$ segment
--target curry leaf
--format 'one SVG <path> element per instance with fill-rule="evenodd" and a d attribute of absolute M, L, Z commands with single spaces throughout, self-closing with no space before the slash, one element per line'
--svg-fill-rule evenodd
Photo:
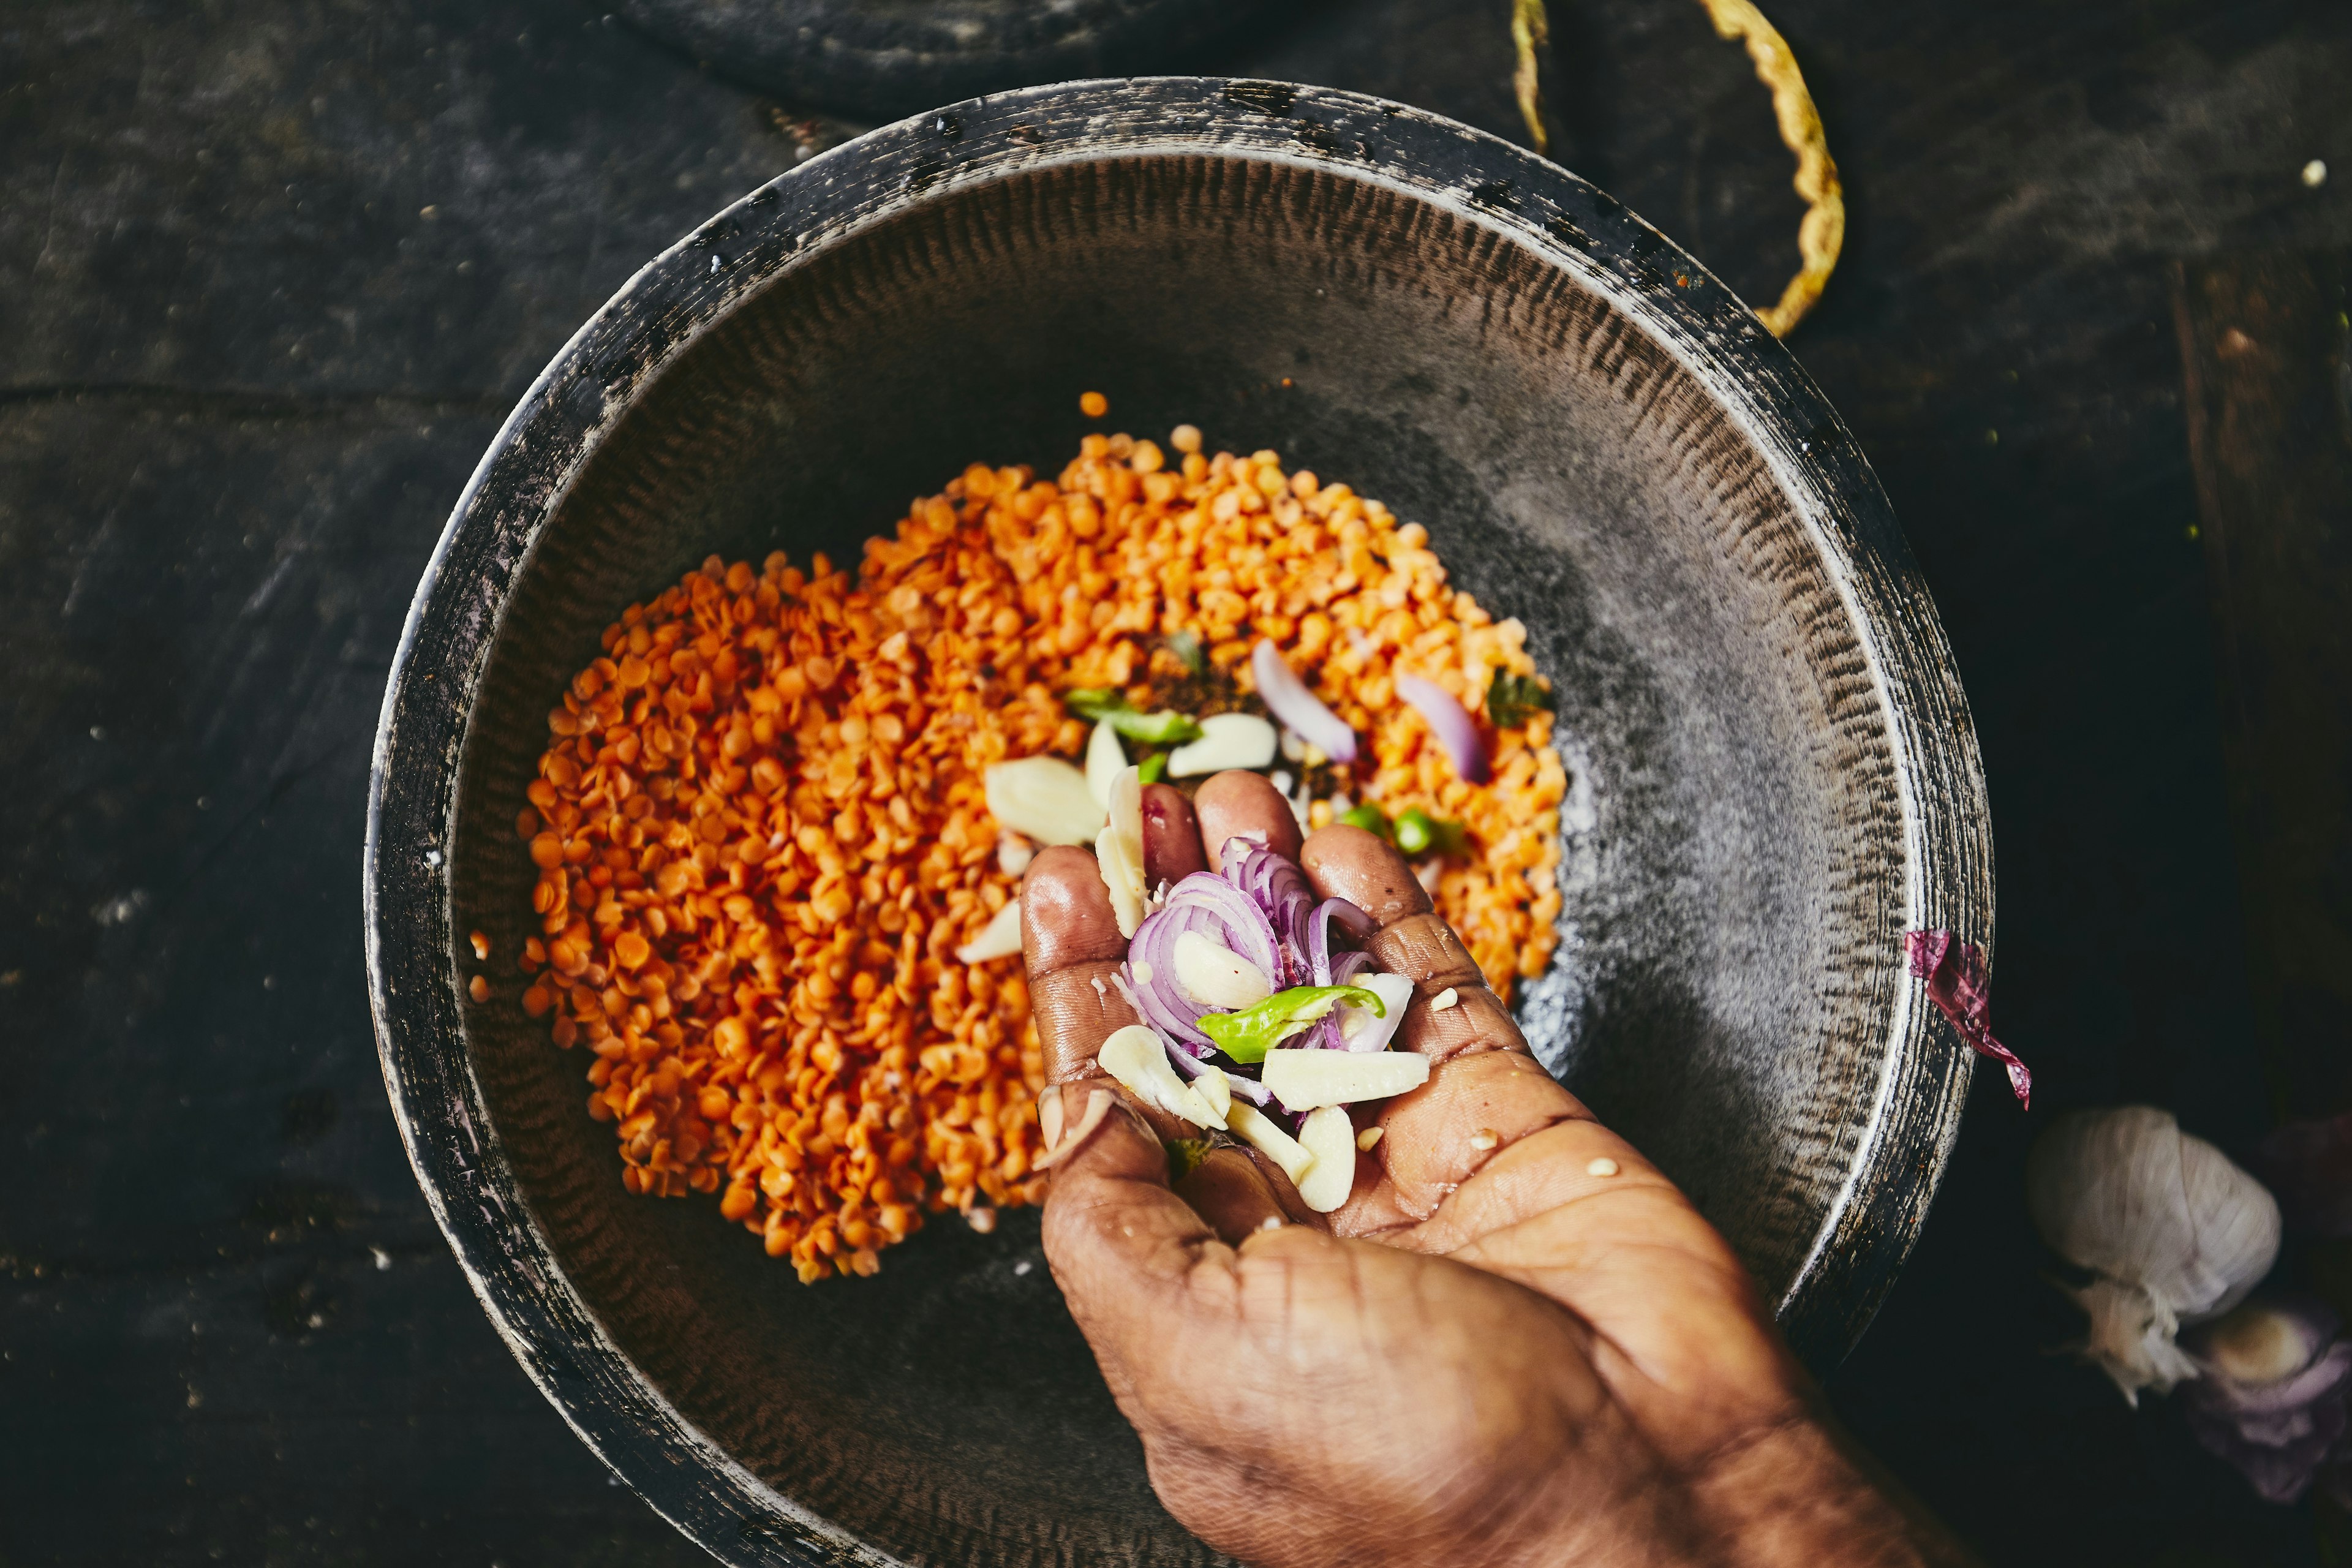
<path fill-rule="evenodd" d="M 1486 705 L 1490 721 L 1499 729 L 1517 728 L 1528 722 L 1537 711 L 1552 711 L 1555 706 L 1553 695 L 1534 678 L 1496 671 L 1490 685 Z"/>

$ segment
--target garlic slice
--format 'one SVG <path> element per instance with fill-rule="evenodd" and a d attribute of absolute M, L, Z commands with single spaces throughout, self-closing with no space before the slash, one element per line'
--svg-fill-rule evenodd
<path fill-rule="evenodd" d="M 1107 888 L 1122 938 L 1132 940 L 1144 914 L 1144 883 L 1139 769 L 1129 765 L 1118 773 L 1108 790 L 1108 820 L 1097 839 L 1097 867 Z"/>
<path fill-rule="evenodd" d="M 1407 1051 L 1353 1052 L 1320 1048 L 1277 1048 L 1267 1051 L 1261 1080 L 1268 1091 L 1292 1110 L 1308 1110 L 1392 1097 L 1420 1087 L 1429 1079 L 1430 1065 L 1427 1057 Z"/>
<path fill-rule="evenodd" d="M 1384 1005 L 1385 1014 L 1377 1014 L 1368 1006 L 1344 1005 L 1339 1010 L 1338 1024 L 1342 1042 L 1348 1053 L 1385 1052 L 1400 1027 L 1407 1007 L 1415 994 L 1412 983 L 1405 977 L 1382 972 L 1370 972 L 1357 976 L 1349 983 L 1373 992 Z"/>
<path fill-rule="evenodd" d="M 1218 1116 L 1230 1121 L 1230 1110 L 1234 1102 L 1230 1080 L 1223 1069 L 1213 1064 L 1208 1064 L 1199 1077 L 1192 1081 L 1192 1087 Z"/>
<path fill-rule="evenodd" d="M 960 963 L 972 964 L 1022 953 L 1023 943 L 1019 900 L 1015 899 L 1008 901 L 974 938 L 956 950 L 955 956 Z"/>
<path fill-rule="evenodd" d="M 1356 1167 L 1355 1131 L 1347 1112 L 1335 1105 L 1310 1111 L 1302 1125 L 1298 1142 L 1315 1160 L 1305 1179 L 1297 1183 L 1301 1199 L 1311 1211 L 1329 1214 L 1345 1203 L 1352 1188 Z"/>
<path fill-rule="evenodd" d="M 1109 808 L 1111 785 L 1120 770 L 1129 764 L 1116 728 L 1108 718 L 1097 721 L 1090 736 L 1085 756 L 1085 775 L 1090 795 L 1107 812 Z"/>
<path fill-rule="evenodd" d="M 1129 1025 L 1116 1031 L 1104 1042 L 1097 1059 L 1107 1074 L 1150 1104 L 1200 1127 L 1223 1129 L 1227 1119 L 1213 1110 L 1207 1101 L 1192 1087 L 1181 1080 L 1168 1059 L 1167 1049 L 1157 1032 L 1146 1025 Z"/>
<path fill-rule="evenodd" d="M 1243 712 L 1228 712 L 1201 719 L 1202 738 L 1178 748 L 1169 755 L 1168 771 L 1171 777 L 1192 777 L 1234 769 L 1260 769 L 1273 762 L 1278 742 L 1275 727 L 1263 718 Z"/>
<path fill-rule="evenodd" d="M 1034 859 L 1036 847 L 1022 835 L 1006 829 L 1000 831 L 997 850 L 998 868 L 1006 876 L 1017 879 L 1023 876 Z"/>
<path fill-rule="evenodd" d="M 1226 1130 L 1244 1142 L 1270 1157 L 1296 1186 L 1302 1184 L 1316 1163 L 1315 1158 L 1276 1123 L 1243 1100 L 1234 1100 L 1228 1110 Z"/>
<path fill-rule="evenodd" d="M 984 772 L 984 785 L 987 806 L 1000 827 L 1013 830 L 1041 845 L 1082 845 L 1093 841 L 1105 825 L 1106 811 L 1090 795 L 1084 773 L 1066 761 L 1046 754 L 990 765 Z"/>
<path fill-rule="evenodd" d="M 1185 931 L 1177 938 L 1173 951 L 1174 979 L 1184 994 L 1200 1006 L 1235 1012 L 1254 1005 L 1274 994 L 1268 977 L 1254 963 L 1211 938 L 1195 931 Z"/>

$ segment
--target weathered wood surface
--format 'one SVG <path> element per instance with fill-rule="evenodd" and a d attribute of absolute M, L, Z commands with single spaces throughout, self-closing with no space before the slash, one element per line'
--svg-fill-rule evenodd
<path fill-rule="evenodd" d="M 798 154 L 793 116 L 562 0 L 54 0 L 0 9 L 0 738 L 13 805 L 0 832 L 0 1030 L 16 1155 L 0 1208 L 0 1557 L 13 1563 L 696 1562 L 700 1555 L 605 1478 L 498 1346 L 427 1219 L 384 1107 L 362 1000 L 356 884 L 368 737 L 409 591 L 466 474 L 536 368 L 640 261 Z M 1914 1262 L 1831 1395 L 1890 1466 L 2000 1563 L 2307 1563 L 2306 1522 L 2256 1504 L 2153 1403 L 2135 1416 L 2096 1375 L 2042 1353 L 2077 1331 L 2023 1219 L 2016 1168 L 2036 1126 L 2067 1106 L 2147 1098 L 2230 1143 L 2265 1121 L 2225 803 L 2216 676 L 2167 279 L 2171 262 L 2235 249 L 2352 244 L 2352 16 L 2335 5 L 1884 5 L 1808 0 L 1769 7 L 1811 72 L 1853 203 L 1848 258 L 1795 347 L 1858 435 L 1903 518 L 1956 645 L 1982 739 L 2000 858 L 1998 1026 L 2039 1070 L 2036 1112 L 2021 1118 L 1988 1073 Z M 1560 156 L 1686 243 L 1749 298 L 1769 297 L 1793 261 L 1794 204 L 1759 89 L 1692 5 L 1602 0 L 1559 6 Z M 1319 5 L 1220 65 L 1389 94 L 1511 134 L 1504 21 L 1433 0 Z M 2337 176 L 2314 191 L 2296 174 L 2317 155 Z"/>
<path fill-rule="evenodd" d="M 2308 1116 L 2352 1109 L 2352 355 L 2347 311 L 2352 258 L 2341 252 L 2234 255 L 2186 264 L 2177 277 L 2176 304 L 2221 679 L 2222 727 L 2257 1028 L 2282 1113 Z"/>

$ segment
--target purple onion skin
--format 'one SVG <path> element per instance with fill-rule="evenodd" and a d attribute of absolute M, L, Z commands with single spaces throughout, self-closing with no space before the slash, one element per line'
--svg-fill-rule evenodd
<path fill-rule="evenodd" d="M 2203 1375 L 2184 1386 L 2183 1409 L 2189 1429 L 2202 1446 L 2240 1470 L 2265 1500 L 2287 1504 L 2300 1499 L 2344 1436 L 2347 1426 L 2347 1394 L 2352 1394 L 2352 1342 L 2334 1338 L 2339 1321 L 2326 1307 L 2305 1299 L 2260 1303 L 2260 1309 L 2284 1320 L 2299 1338 L 2305 1354 L 2302 1366 L 2284 1378 L 2263 1384 L 2241 1384 L 2200 1353 L 2210 1350 L 2210 1334 L 2190 1331 L 2182 1344 L 2204 1366 Z"/>
<path fill-rule="evenodd" d="M 1418 676 L 1398 675 L 1394 683 L 1397 695 L 1419 711 L 1449 755 L 1459 775 L 1468 783 L 1484 784 L 1490 778 L 1490 764 L 1475 721 L 1457 700 L 1436 684 Z"/>
<path fill-rule="evenodd" d="M 1269 640 L 1260 639 L 1253 649 L 1252 668 L 1260 698 L 1276 719 L 1338 763 L 1350 763 L 1357 758 L 1356 733 L 1307 689 Z"/>

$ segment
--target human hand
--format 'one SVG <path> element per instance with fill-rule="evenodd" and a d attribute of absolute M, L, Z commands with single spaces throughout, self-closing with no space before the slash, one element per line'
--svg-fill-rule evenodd
<path fill-rule="evenodd" d="M 1157 785 L 1145 803 L 1149 884 L 1207 868 L 1230 837 L 1253 830 L 1300 862 L 1318 898 L 1348 897 L 1378 922 L 1370 952 L 1416 986 L 1395 1045 L 1431 1057 L 1428 1084 L 1356 1116 L 1382 1135 L 1359 1163 L 1351 1198 L 1329 1216 L 1312 1215 L 1272 1163 L 1243 1147 L 1217 1148 L 1171 1190 L 1162 1140 L 1193 1133 L 1126 1097 L 1094 1061 L 1105 1037 L 1138 1018 L 1108 978 L 1126 951 L 1094 860 L 1081 849 L 1049 849 L 1035 858 L 1022 891 L 1025 959 L 1047 1066 L 1046 1140 L 1072 1136 L 1095 1092 L 1115 1094 L 1110 1115 L 1055 1168 L 1043 1224 L 1047 1258 L 1120 1406 L 1141 1436 L 1154 1488 L 1174 1516 L 1212 1545 L 1265 1568 L 1598 1562 L 1858 1564 L 1963 1561 L 1936 1527 L 1877 1492 L 1830 1434 L 1743 1267 L 1685 1197 L 1533 1061 L 1522 1036 L 1393 847 L 1360 828 L 1329 826 L 1302 844 L 1288 806 L 1260 776 L 1236 772 L 1206 782 L 1193 806 Z M 1459 1004 L 1432 1012 L 1429 1001 L 1450 986 Z"/>

